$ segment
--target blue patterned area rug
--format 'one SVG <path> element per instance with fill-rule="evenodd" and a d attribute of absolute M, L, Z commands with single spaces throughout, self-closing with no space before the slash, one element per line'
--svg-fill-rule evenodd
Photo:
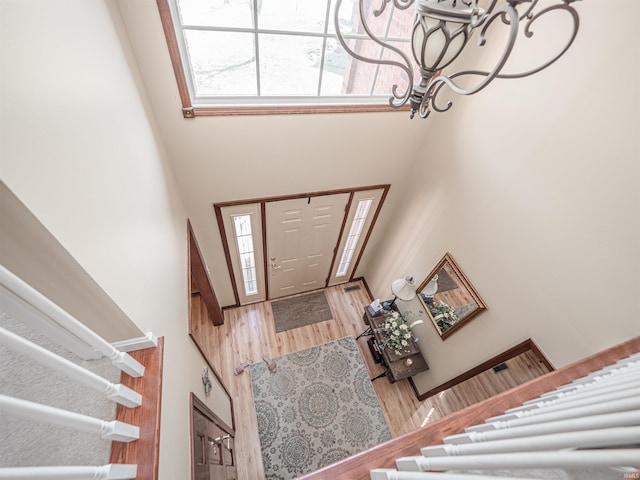
<path fill-rule="evenodd" d="M 265 361 L 250 366 L 252 386 L 266 480 L 289 480 L 340 460 L 390 439 L 391 434 L 354 337 L 347 337 L 342 339 L 276 358 L 277 370 L 273 373 L 268 370 Z"/>

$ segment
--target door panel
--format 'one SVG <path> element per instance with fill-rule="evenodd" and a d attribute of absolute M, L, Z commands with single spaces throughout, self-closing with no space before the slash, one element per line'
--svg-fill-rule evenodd
<path fill-rule="evenodd" d="M 214 415 L 210 418 L 194 404 L 192 408 L 192 443 L 193 447 L 192 456 L 194 480 L 225 480 L 237 478 L 235 459 L 234 437 L 213 421 Z"/>
<path fill-rule="evenodd" d="M 193 452 L 194 474 L 195 480 L 210 480 L 208 464 L 208 443 L 207 426 L 208 420 L 197 411 L 193 410 L 193 424 L 192 428 L 193 442 Z"/>
<path fill-rule="evenodd" d="M 270 298 L 277 298 L 325 287 L 344 217 L 349 193 L 269 202 L 266 206 L 267 243 L 269 271 L 268 275 Z"/>

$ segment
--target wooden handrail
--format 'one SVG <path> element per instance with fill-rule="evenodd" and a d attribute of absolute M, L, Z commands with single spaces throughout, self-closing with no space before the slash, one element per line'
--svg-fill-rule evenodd
<path fill-rule="evenodd" d="M 417 455 L 421 447 L 438 444 L 447 436 L 463 432 L 464 428 L 484 422 L 488 418 L 499 415 L 509 408 L 515 407 L 544 393 L 598 370 L 640 351 L 640 336 L 628 341 L 544 375 L 512 389 L 447 416 L 424 427 L 405 434 L 365 451 L 306 475 L 299 477 L 299 480 L 323 480 L 329 478 L 333 480 L 369 480 L 371 468 L 395 468 L 395 459 L 406 456 Z"/>

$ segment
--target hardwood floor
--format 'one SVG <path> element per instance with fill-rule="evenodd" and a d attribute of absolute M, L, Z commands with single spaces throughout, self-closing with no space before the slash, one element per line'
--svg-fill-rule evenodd
<path fill-rule="evenodd" d="M 358 281 L 326 289 L 327 299 L 333 314 L 332 320 L 276 334 L 270 303 L 266 302 L 225 310 L 224 326 L 215 326 L 208 320 L 206 312 L 197 295 L 192 297 L 192 328 L 203 350 L 229 390 L 234 402 L 238 475 L 239 480 L 254 480 L 264 478 L 249 371 L 234 376 L 235 366 L 248 359 L 258 363 L 266 356 L 273 358 L 348 336 L 356 336 L 366 329 L 362 316 L 364 306 L 371 301 L 362 282 Z M 372 382 L 394 437 L 418 428 L 472 404 L 518 385 L 547 372 L 547 368 L 530 351 L 505 363 L 509 368 L 498 373 L 489 370 L 459 385 L 421 402 L 416 397 L 408 381 L 404 380 L 393 384 L 384 378 Z M 370 375 L 374 377 L 383 371 L 383 367 L 373 361 L 366 342 L 368 337 L 362 337 L 357 342 Z M 344 291 L 348 287 L 359 286 L 357 290 Z"/>

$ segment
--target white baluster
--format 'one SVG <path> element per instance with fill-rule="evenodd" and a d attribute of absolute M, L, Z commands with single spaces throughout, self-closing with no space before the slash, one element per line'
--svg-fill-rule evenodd
<path fill-rule="evenodd" d="M 545 450 L 554 450 L 578 448 L 600 448 L 621 447 L 635 444 L 640 438 L 640 427 L 617 427 L 612 428 L 581 431 L 578 436 L 573 432 L 565 432 L 528 437 L 489 441 L 467 444 L 448 444 L 425 447 L 420 450 L 424 457 L 444 456 L 473 455 L 514 452 L 529 452 Z"/>
<path fill-rule="evenodd" d="M 25 355 L 44 366 L 60 373 L 79 383 L 103 394 L 111 400 L 131 408 L 141 405 L 142 397 L 136 392 L 121 384 L 114 384 L 94 373 L 64 358 L 5 329 L 0 326 L 0 343 L 17 352 Z"/>
<path fill-rule="evenodd" d="M 488 419 L 489 422 L 514 418 L 520 418 L 538 414 L 576 408 L 594 404 L 598 404 L 628 398 L 632 398 L 640 396 L 640 388 L 630 388 L 611 392 L 607 391 L 592 395 L 586 395 L 568 399 L 560 402 L 550 401 L 545 405 L 541 405 L 536 408 L 531 407 L 524 409 L 513 409 L 502 415 Z"/>
<path fill-rule="evenodd" d="M 0 468 L 0 479 L 7 480 L 134 480 L 137 474 L 137 466 L 125 464 L 111 464 L 102 466 L 64 466 L 30 467 Z"/>
<path fill-rule="evenodd" d="M 0 394 L 0 411 L 9 414 L 36 421 L 87 432 L 98 434 L 104 439 L 126 442 L 137 440 L 139 436 L 139 427 L 117 421 L 106 421 L 77 413 L 7 396 Z"/>
<path fill-rule="evenodd" d="M 534 408 L 540 405 L 550 405 L 552 401 L 555 403 L 569 401 L 580 398 L 581 397 L 599 395 L 621 391 L 640 388 L 640 378 L 629 381 L 608 385 L 604 387 L 596 390 L 586 389 L 575 389 L 570 391 L 558 393 L 554 395 L 541 398 L 534 399 L 524 403 L 522 406 L 513 408 L 506 411 L 506 412 L 517 411 L 529 408 Z"/>
<path fill-rule="evenodd" d="M 567 393 L 573 390 L 585 388 L 598 388 L 607 384 L 619 383 L 622 381 L 628 381 L 637 377 L 640 373 L 638 366 L 632 365 L 633 366 L 621 368 L 616 367 L 615 371 L 611 371 L 606 373 L 598 372 L 593 373 L 590 377 L 582 377 L 569 384 L 563 385 L 552 391 L 542 394 L 539 398 L 547 399 L 545 398 L 560 393 Z"/>
<path fill-rule="evenodd" d="M 620 412 L 631 411 L 640 409 L 640 398 L 629 398 L 605 403 L 585 406 L 572 409 L 546 413 L 511 420 L 501 421 L 495 421 L 466 428 L 464 432 L 482 431 L 528 425 L 539 423 L 549 422 L 566 419 Z"/>
<path fill-rule="evenodd" d="M 376 469 L 370 471 L 370 476 L 371 480 L 488 480 L 488 477 L 481 475 L 454 473 L 440 472 L 436 473 L 432 472 L 415 472 L 401 471 L 390 469 Z M 512 477 L 496 476 L 491 476 L 489 480 L 529 480 L 526 478 L 520 477 L 516 478 Z"/>
<path fill-rule="evenodd" d="M 626 398 L 626 399 L 595 405 L 589 405 L 585 407 L 574 408 L 570 410 L 561 410 L 557 412 L 543 413 L 529 417 L 510 420 L 485 423 L 466 428 L 464 432 L 484 431 L 502 428 L 518 427 L 525 425 L 532 425 L 536 423 L 552 422 L 552 421 L 583 417 L 594 415 L 601 415 L 607 413 L 626 412 L 640 409 L 640 398 Z"/>
<path fill-rule="evenodd" d="M 3 287 L 3 291 L 12 295 L 41 312 L 42 317 L 50 319 L 92 347 L 102 355 L 108 357 L 116 367 L 133 377 L 144 376 L 144 367 L 127 353 L 119 351 L 108 342 L 43 295 L 30 286 L 4 267 L 0 265 L 0 283 Z"/>
<path fill-rule="evenodd" d="M 636 466 L 640 457 L 640 449 L 607 449 L 601 450 L 526 452 L 461 456 L 453 457 L 404 457 L 396 460 L 397 470 L 412 471 L 436 471 L 458 469 L 511 469 L 534 468 L 567 468 L 614 467 L 625 467 Z"/>
<path fill-rule="evenodd" d="M 97 352 L 90 346 L 65 330 L 61 329 L 58 324 L 45 317 L 44 314 L 18 297 L 1 285 L 0 286 L 0 302 L 3 312 L 31 327 L 33 330 L 42 334 L 59 345 L 64 347 L 69 351 L 74 353 L 85 360 L 102 358 L 101 354 Z"/>
<path fill-rule="evenodd" d="M 579 432 L 583 430 L 618 427 L 635 426 L 640 426 L 640 410 L 600 415 L 595 415 L 517 427 L 486 431 L 477 431 L 449 436 L 443 439 L 443 443 L 452 444 L 472 443 L 513 438 L 525 437 L 564 432 Z"/>

